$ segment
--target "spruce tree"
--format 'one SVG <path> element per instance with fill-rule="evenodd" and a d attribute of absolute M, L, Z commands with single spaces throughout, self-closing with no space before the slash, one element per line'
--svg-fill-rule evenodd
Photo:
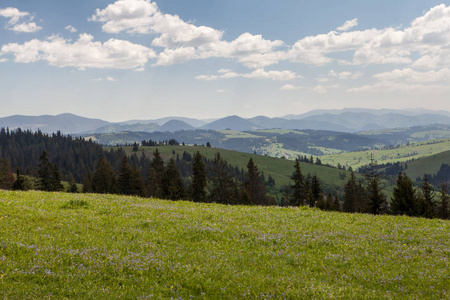
<path fill-rule="evenodd" d="M 252 204 L 261 205 L 266 204 L 266 190 L 259 171 L 257 167 L 254 163 L 252 158 L 250 158 L 247 167 L 247 178 L 244 184 L 245 189 L 249 194 Z"/>
<path fill-rule="evenodd" d="M 82 192 L 85 193 L 91 193 L 93 192 L 92 185 L 92 178 L 91 173 L 88 169 L 88 174 L 84 177 L 83 181 L 83 185 Z"/>
<path fill-rule="evenodd" d="M 132 170 L 131 166 L 128 162 L 127 156 L 123 156 L 119 171 L 117 183 L 119 193 L 125 195 L 133 195 L 134 193 L 133 185 L 132 180 Z"/>
<path fill-rule="evenodd" d="M 67 192 L 70 193 L 78 193 L 79 191 L 77 185 L 73 176 L 71 175 L 70 174 L 69 183 L 69 187 L 68 185 Z"/>
<path fill-rule="evenodd" d="M 163 182 L 163 198 L 173 200 L 178 200 L 183 199 L 185 194 L 184 191 L 184 187 L 182 179 L 179 171 L 177 167 L 173 158 L 170 159 L 166 168 L 164 177 Z"/>
<path fill-rule="evenodd" d="M 164 162 L 157 147 L 153 153 L 153 157 L 152 161 L 145 186 L 145 192 L 146 196 L 150 197 L 163 198 L 165 197 L 163 190 L 163 180 L 165 172 Z"/>
<path fill-rule="evenodd" d="M 102 194 L 111 193 L 117 193 L 117 181 L 116 176 L 111 166 L 107 160 L 101 156 L 97 164 L 96 169 L 93 175 L 92 182 L 92 191 L 95 193 L 104 193 Z"/>
<path fill-rule="evenodd" d="M 4 189 L 7 190 L 12 188 L 14 184 L 15 181 L 14 176 L 12 172 L 10 162 L 8 159 L 4 158 L 0 160 L 0 189 Z"/>
<path fill-rule="evenodd" d="M 315 173 L 312 177 L 311 182 L 311 195 L 310 200 L 311 198 L 309 205 L 312 207 L 314 207 L 316 203 L 322 199 L 323 199 L 323 193 L 321 185 L 320 180 L 316 174 Z"/>
<path fill-rule="evenodd" d="M 443 181 L 440 186 L 440 190 L 441 196 L 440 198 L 441 202 L 438 209 L 438 217 L 442 219 L 449 219 L 449 203 L 448 186 L 447 182 Z"/>
<path fill-rule="evenodd" d="M 236 183 L 230 174 L 227 162 L 221 157 L 220 153 L 216 153 L 211 165 L 210 174 L 211 174 L 210 179 L 210 191 L 208 197 L 208 201 L 211 202 L 225 204 L 237 204 L 241 198 L 238 192 Z"/>
<path fill-rule="evenodd" d="M 357 184 L 355 173 L 351 171 L 351 175 L 344 188 L 344 192 L 342 210 L 344 212 L 355 212 L 356 210 L 355 208 L 357 204 L 360 200 L 361 195 L 357 195 L 362 191 L 358 188 L 358 182 Z"/>
<path fill-rule="evenodd" d="M 207 183 L 207 179 L 205 165 L 203 161 L 203 157 L 198 150 L 193 158 L 192 165 L 193 177 L 191 186 L 190 191 L 191 189 L 191 197 L 194 202 L 206 202 L 206 190 L 205 190 Z"/>
<path fill-rule="evenodd" d="M 436 214 L 435 215 L 436 210 L 434 201 L 435 192 L 433 191 L 433 187 L 429 181 L 427 175 L 425 175 L 422 184 L 421 189 L 421 193 L 419 197 L 420 201 L 420 213 L 419 215 L 424 217 L 427 218 L 434 218 Z"/>
<path fill-rule="evenodd" d="M 333 211 L 341 211 L 340 199 L 339 198 L 338 194 L 336 194 L 333 199 L 332 208 Z"/>
<path fill-rule="evenodd" d="M 52 166 L 51 181 L 51 191 L 61 191 L 65 188 L 64 187 L 61 182 L 61 174 L 59 169 L 56 163 L 55 162 Z"/>
<path fill-rule="evenodd" d="M 22 176 L 19 168 L 17 168 L 16 171 L 16 179 L 12 187 L 13 190 L 26 190 L 25 181 L 25 179 L 23 175 Z"/>
<path fill-rule="evenodd" d="M 405 173 L 399 172 L 396 185 L 393 191 L 393 197 L 391 201 L 391 213 L 395 215 L 400 215 L 404 214 L 409 216 L 413 216 L 417 215 L 418 211 L 416 192 L 415 191 L 411 180 Z"/>
<path fill-rule="evenodd" d="M 305 192 L 304 190 L 305 186 L 305 182 L 304 177 L 302 173 L 298 157 L 295 161 L 294 167 L 294 171 L 291 177 L 292 182 L 293 180 L 293 185 L 291 185 L 292 191 L 290 202 L 291 207 L 292 206 L 299 206 L 304 204 L 304 197 Z"/>
<path fill-rule="evenodd" d="M 53 184 L 52 180 L 53 174 L 53 170 L 52 166 L 49 161 L 47 152 L 44 149 L 39 159 L 38 172 L 38 188 L 39 190 L 48 191 L 52 191 L 53 189 Z"/>
<path fill-rule="evenodd" d="M 369 202 L 369 212 L 373 214 L 379 214 L 386 213 L 387 208 L 387 204 L 386 197 L 382 192 L 382 188 L 381 183 L 382 174 L 378 172 L 377 164 L 374 158 L 373 154 L 369 155 L 370 162 L 368 166 L 365 171 L 365 176 L 367 183 L 366 189 Z"/>

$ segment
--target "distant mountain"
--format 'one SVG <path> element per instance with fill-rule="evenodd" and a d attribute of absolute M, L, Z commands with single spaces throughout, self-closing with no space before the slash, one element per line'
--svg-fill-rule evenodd
<path fill-rule="evenodd" d="M 236 131 L 246 131 L 248 130 L 259 129 L 250 121 L 234 115 L 217 120 L 201 127 L 201 129 L 210 130 L 223 130 L 230 129 Z"/>
<path fill-rule="evenodd" d="M 155 123 L 143 124 L 140 123 L 128 125 L 122 125 L 115 123 L 111 123 L 109 124 L 101 127 L 94 130 L 88 133 L 108 133 L 129 132 L 153 132 L 159 130 L 160 126 L 159 125 Z"/>
<path fill-rule="evenodd" d="M 191 118 L 181 117 L 163 117 L 165 118 L 161 118 L 152 120 L 132 120 L 121 122 L 118 124 L 125 125 L 129 125 L 138 123 L 143 124 L 155 123 L 161 126 L 165 124 L 169 121 L 174 120 L 181 121 L 195 128 L 197 128 L 205 125 L 210 122 L 204 122 L 206 121 Z"/>
<path fill-rule="evenodd" d="M 157 131 L 162 132 L 174 132 L 184 130 L 195 130 L 195 128 L 187 123 L 180 120 L 177 120 L 173 119 L 160 126 Z"/>
<path fill-rule="evenodd" d="M 51 133 L 60 131 L 64 134 L 77 134 L 96 129 L 110 123 L 99 119 L 94 119 L 82 117 L 73 114 L 65 113 L 54 116 L 49 115 L 33 116 L 16 115 L 0 118 L 0 127 L 8 127 L 11 129 L 19 128 L 24 129 L 29 129 L 32 131 L 40 130 L 45 133 Z"/>

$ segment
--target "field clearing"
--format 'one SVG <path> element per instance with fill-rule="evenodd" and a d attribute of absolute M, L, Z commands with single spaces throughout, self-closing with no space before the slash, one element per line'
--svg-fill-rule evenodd
<path fill-rule="evenodd" d="M 221 130 L 217 132 L 219 132 L 224 134 L 227 139 L 238 138 L 264 138 L 264 137 L 244 132 L 235 131 L 231 130 Z"/>
<path fill-rule="evenodd" d="M 298 130 L 278 129 L 257 129 L 259 130 L 254 130 L 254 132 L 266 133 L 283 134 L 287 134 L 292 133 L 302 135 L 307 135 L 309 134 Z"/>
<path fill-rule="evenodd" d="M 288 299 L 333 299 L 337 298 L 354 299 L 448 299 L 450 295 L 450 238 L 450 221 L 403 217 L 333 213 L 307 208 L 251 207 L 176 202 L 111 195 L 0 191 L 0 298 L 5 299 L 59 299 L 64 298 L 115 299 L 119 298 L 136 299 L 154 298 L 159 299 L 235 299 L 275 298 Z"/>
<path fill-rule="evenodd" d="M 450 139 L 441 139 L 439 140 L 420 142 L 402 146 L 396 149 L 372 150 L 353 152 L 349 152 L 332 155 L 321 156 L 320 158 L 323 164 L 324 163 L 336 166 L 340 164 L 344 166 L 350 166 L 354 169 L 369 164 L 369 156 L 372 152 L 375 158 L 379 164 L 393 163 L 398 161 L 402 162 L 414 159 L 425 157 L 446 151 L 450 149 Z"/>

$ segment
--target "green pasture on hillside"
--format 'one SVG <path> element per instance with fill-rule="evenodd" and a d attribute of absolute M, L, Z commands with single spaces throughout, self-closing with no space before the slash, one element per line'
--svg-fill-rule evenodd
<path fill-rule="evenodd" d="M 396 149 L 370 150 L 354 152 L 349 152 L 331 155 L 320 156 L 321 162 L 336 166 L 340 164 L 344 166 L 350 166 L 354 169 L 368 164 L 370 154 L 373 153 L 375 158 L 379 164 L 394 163 L 399 161 L 402 162 L 429 156 L 446 151 L 450 149 L 450 139 L 440 139 L 442 140 L 429 141 L 414 143 L 408 145 L 404 145 Z"/>
<path fill-rule="evenodd" d="M 0 191 L 0 299 L 290 299 L 450 299 L 450 221 L 417 218 L 336 213 L 307 208 L 253 207 L 198 204 L 182 201 L 176 202 L 111 195 Z"/>

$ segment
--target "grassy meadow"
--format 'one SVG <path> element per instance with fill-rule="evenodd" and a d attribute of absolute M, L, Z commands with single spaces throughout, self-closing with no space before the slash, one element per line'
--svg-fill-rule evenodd
<path fill-rule="evenodd" d="M 40 192 L 13 192 L 0 190 L 0 299 L 7 299 L 231 299 L 446 299 L 450 298 L 450 222 L 400 216 L 380 216 L 326 212 L 304 207 L 296 208 L 230 206 L 211 204 L 198 204 L 182 201 L 176 202 L 111 195 L 50 193 Z"/>
<path fill-rule="evenodd" d="M 322 156 L 320 156 L 322 163 L 328 164 L 336 166 L 340 164 L 344 166 L 352 166 L 353 169 L 369 164 L 369 156 L 372 152 L 375 158 L 379 164 L 394 163 L 399 161 L 402 162 L 430 156 L 446 151 L 450 149 L 450 139 L 439 139 L 441 140 L 428 141 L 413 143 L 394 149 L 372 150 L 353 152 L 348 152 L 337 154 Z"/>

